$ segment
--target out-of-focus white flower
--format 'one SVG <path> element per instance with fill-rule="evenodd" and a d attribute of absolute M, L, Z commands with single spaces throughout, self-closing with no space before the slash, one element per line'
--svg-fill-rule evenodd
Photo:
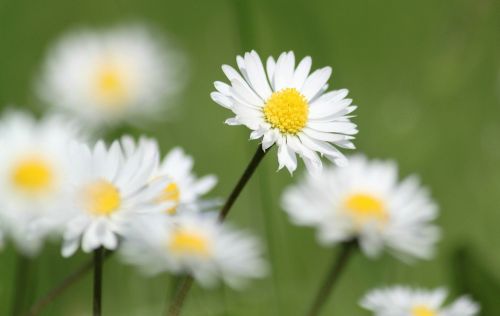
<path fill-rule="evenodd" d="M 217 178 L 213 175 L 208 175 L 198 179 L 192 170 L 194 162 L 192 157 L 185 154 L 183 150 L 178 147 L 171 150 L 165 157 L 159 168 L 158 175 L 167 177 L 170 181 L 164 190 L 160 200 L 173 202 L 174 206 L 170 208 L 166 211 L 170 214 L 174 214 L 180 210 L 192 210 L 197 211 L 203 208 L 200 199 L 201 196 L 211 190 L 217 182 Z"/>
<path fill-rule="evenodd" d="M 92 151 L 86 144 L 73 144 L 70 149 L 70 155 L 73 166 L 71 175 L 72 185 L 71 199 L 73 203 L 71 208 L 74 212 L 71 220 L 67 223 L 64 235 L 63 256 L 71 256 L 78 248 L 81 240 L 82 251 L 89 252 L 101 246 L 111 250 L 116 249 L 119 241 L 128 226 L 144 214 L 152 214 L 162 212 L 168 207 L 170 203 L 159 203 L 159 197 L 166 184 L 166 180 L 160 179 L 151 181 L 159 162 L 159 156 L 156 145 L 150 142 L 139 142 L 133 152 L 129 151 L 123 143 L 116 141 L 107 149 L 103 141 L 98 141 Z"/>
<path fill-rule="evenodd" d="M 262 149 L 266 150 L 274 144 L 278 144 L 278 153 L 279 169 L 285 167 L 292 173 L 297 167 L 296 153 L 302 158 L 307 168 L 312 172 L 320 170 L 323 165 L 317 153 L 340 165 L 346 165 L 346 160 L 343 154 L 332 145 L 351 149 L 355 148 L 351 141 L 357 132 L 357 126 L 350 121 L 349 114 L 357 108 L 351 104 L 352 100 L 345 98 L 349 91 L 345 89 L 325 93 L 328 87 L 327 82 L 331 74 L 331 67 L 325 67 L 310 73 L 312 60 L 309 56 L 302 59 L 296 68 L 294 52 L 282 53 L 276 62 L 272 56 L 268 58 L 265 70 L 259 55 L 253 51 L 236 58 L 240 73 L 229 65 L 223 65 L 222 69 L 231 84 L 215 81 L 216 92 L 212 92 L 211 96 L 214 101 L 233 112 L 236 116 L 225 121 L 229 125 L 244 125 L 252 130 L 251 139 L 262 139 Z"/>
<path fill-rule="evenodd" d="M 260 277 L 265 274 L 265 265 L 261 257 L 261 250 L 256 240 L 245 233 L 231 229 L 224 224 L 218 222 L 216 217 L 209 213 L 195 213 L 189 212 L 170 217 L 163 216 L 153 220 L 144 221 L 141 225 L 134 225 L 133 232 L 129 233 L 121 249 L 124 260 L 140 267 L 143 272 L 150 274 L 155 274 L 165 271 L 170 271 L 174 273 L 189 273 L 204 286 L 213 286 L 219 278 L 234 287 L 241 287 L 246 279 Z"/>
<path fill-rule="evenodd" d="M 0 218 L 2 222 L 2 227 L 25 255 L 33 255 L 37 253 L 47 235 L 55 232 L 61 221 L 67 219 L 67 208 L 66 194 L 70 186 L 68 180 L 67 175 L 72 163 L 68 158 L 67 153 L 68 144 L 80 138 L 80 130 L 76 125 L 61 117 L 47 117 L 38 121 L 30 115 L 22 112 L 9 112 L 0 121 Z"/>
<path fill-rule="evenodd" d="M 47 104 L 69 111 L 91 124 L 116 122 L 124 120 L 137 122 L 138 119 L 146 117 L 153 118 L 165 109 L 166 101 L 182 86 L 183 78 L 180 67 L 183 63 L 179 55 L 166 43 L 160 40 L 144 27 L 130 26 L 101 32 L 86 30 L 72 32 L 61 38 L 49 52 L 41 78 L 38 83 L 38 92 Z"/>
<path fill-rule="evenodd" d="M 371 311 L 377 316 L 471 316 L 478 315 L 480 308 L 478 304 L 474 302 L 466 296 L 463 296 L 447 307 L 443 307 L 447 296 L 447 291 L 443 289 L 430 290 L 416 289 L 400 286 L 373 290 L 364 297 L 361 302 L 361 306 Z"/>
<path fill-rule="evenodd" d="M 417 178 L 412 176 L 398 183 L 397 163 L 389 161 L 368 160 L 361 156 L 354 156 L 347 167 L 325 169 L 321 174 L 308 176 L 296 185 L 285 191 L 282 202 L 283 207 L 295 224 L 317 227 L 320 242 L 327 245 L 357 239 L 364 253 L 371 257 L 379 255 L 384 247 L 400 258 L 406 260 L 412 257 L 429 258 L 433 256 L 433 248 L 439 237 L 439 230 L 431 222 L 437 217 L 438 211 L 427 190 L 421 187 Z"/>

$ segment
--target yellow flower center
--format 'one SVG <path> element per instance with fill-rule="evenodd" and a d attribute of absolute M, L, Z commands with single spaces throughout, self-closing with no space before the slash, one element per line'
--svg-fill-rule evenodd
<path fill-rule="evenodd" d="M 431 309 L 426 306 L 422 305 L 419 305 L 412 308 L 412 316 L 437 316 L 437 312 L 432 309 Z"/>
<path fill-rule="evenodd" d="M 285 134 L 296 134 L 304 128 L 307 122 L 309 109 L 306 98 L 298 91 L 294 88 L 286 88 L 272 94 L 265 104 L 263 109 L 265 120 L 274 128 L 278 129 Z"/>
<path fill-rule="evenodd" d="M 206 237 L 199 233 L 182 229 L 177 229 L 179 230 L 175 231 L 170 241 L 168 246 L 169 250 L 177 254 L 186 255 L 193 255 L 205 257 L 210 255 L 209 242 Z"/>
<path fill-rule="evenodd" d="M 99 180 L 93 183 L 92 183 L 85 188 L 84 194 L 87 210 L 92 214 L 100 216 L 104 216 L 109 215 L 117 211 L 121 203 L 121 198 L 120 194 L 118 190 L 113 184 L 106 180 Z"/>
<path fill-rule="evenodd" d="M 160 197 L 160 201 L 164 202 L 167 201 L 172 202 L 175 204 L 173 206 L 168 209 L 167 208 L 167 213 L 171 214 L 172 215 L 176 213 L 176 209 L 179 203 L 180 199 L 180 190 L 177 184 L 173 182 L 169 184 L 168 184 L 166 188 L 163 191 Z"/>
<path fill-rule="evenodd" d="M 115 65 L 111 64 L 105 64 L 98 69 L 96 73 L 95 82 L 95 89 L 96 95 L 100 101 L 110 106 L 116 106 L 122 103 L 126 99 L 127 95 L 126 80 L 124 72 L 120 68 Z"/>
<path fill-rule="evenodd" d="M 12 183 L 19 189 L 28 193 L 39 193 L 48 190 L 52 186 L 54 178 L 52 169 L 48 162 L 41 158 L 36 156 L 21 160 L 14 166 L 11 176 Z"/>
<path fill-rule="evenodd" d="M 388 214 L 385 208 L 384 202 L 380 199 L 371 195 L 362 193 L 359 193 L 348 196 L 344 203 L 345 208 L 353 218 L 357 224 L 363 224 L 367 221 L 374 220 L 383 224 L 388 220 Z"/>

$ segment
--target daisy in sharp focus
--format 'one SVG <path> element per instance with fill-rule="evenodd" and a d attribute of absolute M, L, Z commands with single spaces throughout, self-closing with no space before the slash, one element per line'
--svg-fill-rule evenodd
<path fill-rule="evenodd" d="M 204 286 L 213 286 L 220 278 L 231 286 L 237 288 L 243 286 L 246 279 L 261 277 L 265 274 L 266 269 L 258 242 L 252 237 L 245 233 L 234 230 L 225 224 L 218 222 L 216 214 L 204 213 L 183 213 L 173 217 L 164 217 L 137 223 L 133 227 L 133 232 L 128 233 L 122 248 L 122 256 L 126 262 L 136 265 L 144 272 L 153 275 L 165 271 L 169 271 L 177 274 L 184 273 L 190 274 Z"/>
<path fill-rule="evenodd" d="M 143 117 L 153 118 L 164 110 L 167 99 L 180 88 L 183 76 L 179 69 L 183 63 L 177 53 L 166 43 L 160 40 L 144 27 L 130 26 L 100 32 L 87 30 L 78 31 L 68 34 L 59 40 L 49 52 L 38 86 L 38 92 L 47 104 L 70 112 L 92 124 L 103 123 L 111 123 L 125 120 L 134 121 Z"/>
<path fill-rule="evenodd" d="M 384 248 L 399 258 L 407 260 L 413 257 L 428 259 L 432 257 L 434 245 L 439 240 L 439 229 L 431 223 L 438 216 L 438 211 L 427 190 L 420 186 L 418 179 L 413 175 L 398 183 L 398 172 L 396 163 L 390 161 L 368 160 L 362 156 L 354 156 L 349 159 L 349 165 L 344 168 L 331 167 L 316 175 L 308 175 L 298 183 L 285 191 L 282 201 L 283 207 L 293 222 L 299 225 L 312 226 L 318 229 L 318 238 L 322 244 L 329 245 L 357 239 L 362 251 L 370 257 L 378 256 Z"/>
<path fill-rule="evenodd" d="M 26 255 L 35 255 L 42 245 L 45 238 L 50 234 L 58 232 L 58 227 L 67 217 L 66 209 L 68 205 L 66 197 L 69 186 L 67 175 L 72 166 L 67 156 L 68 144 L 81 138 L 81 133 L 78 126 L 61 117 L 51 116 L 37 120 L 27 113 L 11 111 L 5 114 L 0 120 L 0 220 L 6 236 L 13 240 L 20 251 Z"/>
<path fill-rule="evenodd" d="M 225 121 L 229 125 L 244 125 L 252 130 L 251 139 L 262 139 L 262 149 L 266 150 L 274 144 L 278 146 L 279 169 L 286 167 L 291 174 L 297 167 L 297 154 L 302 158 L 307 168 L 312 172 L 320 170 L 322 166 L 318 153 L 339 165 L 346 165 L 346 158 L 335 146 L 351 149 L 355 148 L 351 141 L 357 132 L 357 127 L 350 120 L 349 114 L 357 108 L 351 104 L 352 100 L 346 98 L 348 90 L 344 89 L 327 92 L 327 82 L 331 74 L 331 67 L 325 67 L 310 73 L 312 60 L 309 56 L 303 58 L 296 67 L 294 52 L 282 53 L 276 61 L 272 57 L 268 57 L 265 70 L 258 53 L 252 51 L 236 58 L 239 72 L 230 66 L 224 64 L 221 69 L 231 83 L 215 82 L 216 92 L 212 92 L 211 96 L 214 101 L 233 112 L 236 116 Z"/>
<path fill-rule="evenodd" d="M 364 297 L 360 303 L 362 307 L 371 311 L 377 316 L 473 316 L 478 315 L 480 309 L 479 305 L 466 296 L 461 297 L 447 307 L 443 306 L 447 296 L 447 291 L 443 289 L 430 290 L 416 289 L 400 286 L 373 290 Z"/>
<path fill-rule="evenodd" d="M 70 256 L 77 250 L 80 244 L 84 252 L 89 252 L 100 247 L 112 250 L 117 248 L 119 240 L 123 235 L 127 227 L 146 214 L 160 213 L 171 204 L 167 202 L 161 204 L 158 200 L 167 181 L 162 178 L 151 181 L 159 162 L 159 156 L 155 142 L 140 141 L 133 152 L 129 151 L 125 153 L 124 142 L 115 141 L 108 149 L 101 140 L 92 149 L 84 144 L 73 144 L 70 149 L 70 156 L 73 163 L 72 178 L 72 219 L 68 222 L 64 233 L 63 256 Z"/>

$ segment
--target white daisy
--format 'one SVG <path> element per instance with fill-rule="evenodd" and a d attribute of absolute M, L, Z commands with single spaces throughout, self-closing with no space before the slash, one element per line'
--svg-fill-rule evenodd
<path fill-rule="evenodd" d="M 111 250 L 117 248 L 119 237 L 123 237 L 126 227 L 140 218 L 142 214 L 161 212 L 171 204 L 159 202 L 159 197 L 167 182 L 163 179 L 151 180 L 159 162 L 157 147 L 149 142 L 141 142 L 135 147 L 135 151 L 125 153 L 125 144 L 116 141 L 107 149 L 103 142 L 99 141 L 92 150 L 85 144 L 73 144 L 70 149 L 71 160 L 74 164 L 71 176 L 73 182 L 71 197 L 74 202 L 71 208 L 73 210 L 72 219 L 67 223 L 64 235 L 63 256 L 71 256 L 81 244 L 83 251 L 89 252 L 101 246 Z"/>
<path fill-rule="evenodd" d="M 261 251 L 259 245 L 255 239 L 245 233 L 234 230 L 219 222 L 215 214 L 205 213 L 182 213 L 174 217 L 161 217 L 155 220 L 144 221 L 141 225 L 134 225 L 134 233 L 130 233 L 124 243 L 122 250 L 124 260 L 140 267 L 143 272 L 150 274 L 155 274 L 165 271 L 170 271 L 174 273 L 189 273 L 204 286 L 213 286 L 219 277 L 233 287 L 242 287 L 246 278 L 254 278 L 263 276 L 265 272 L 265 265 L 261 257 Z"/>
<path fill-rule="evenodd" d="M 0 177 L 0 217 L 7 234 L 12 238 L 20 250 L 26 255 L 33 255 L 37 253 L 47 235 L 54 232 L 60 221 L 64 221 L 66 217 L 66 206 L 65 195 L 69 187 L 66 175 L 71 167 L 71 162 L 67 156 L 67 148 L 69 143 L 76 140 L 80 135 L 78 127 L 62 117 L 47 117 L 38 121 L 29 114 L 21 112 L 9 112 L 0 121 Z"/>
<path fill-rule="evenodd" d="M 205 194 L 213 188 L 217 182 L 217 178 L 213 175 L 208 175 L 198 179 L 192 170 L 193 166 L 193 158 L 185 154 L 181 148 L 174 148 L 166 155 L 159 168 L 158 175 L 167 177 L 170 181 L 163 193 L 161 199 L 165 201 L 171 201 L 175 205 L 167 210 L 169 214 L 175 214 L 179 209 L 188 210 L 197 210 L 201 209 L 203 204 L 199 197 Z"/>
<path fill-rule="evenodd" d="M 296 153 L 300 156 L 309 170 L 316 171 L 321 169 L 322 163 L 317 153 L 340 165 L 344 165 L 346 160 L 342 153 L 332 145 L 351 149 L 355 148 L 351 141 L 357 132 L 357 126 L 350 121 L 349 114 L 355 110 L 356 106 L 351 105 L 352 99 L 346 99 L 349 90 L 343 89 L 325 93 L 328 87 L 327 82 L 331 74 L 331 67 L 325 67 L 310 73 L 311 60 L 309 56 L 302 59 L 296 68 L 294 52 L 282 53 L 276 61 L 272 57 L 268 58 L 265 71 L 258 53 L 252 51 L 236 58 L 240 73 L 230 66 L 223 64 L 222 69 L 231 84 L 215 81 L 216 92 L 212 92 L 211 96 L 213 100 L 222 106 L 231 110 L 236 116 L 225 121 L 229 125 L 244 125 L 251 129 L 250 139 L 262 139 L 262 149 L 266 150 L 274 144 L 278 144 L 278 153 L 279 169 L 286 167 L 291 173 L 297 168 Z"/>
<path fill-rule="evenodd" d="M 104 122 L 109 123 L 129 119 L 134 121 L 143 116 L 154 117 L 165 104 L 165 98 L 170 96 L 181 86 L 182 76 L 179 72 L 181 62 L 178 55 L 169 47 L 165 45 L 143 27 L 135 27 L 124 27 L 102 32 L 86 31 L 73 32 L 65 36 L 49 51 L 46 63 L 38 87 L 39 93 L 46 103 L 71 112 L 91 123 Z"/>
<path fill-rule="evenodd" d="M 378 256 L 384 247 L 402 259 L 410 259 L 410 257 L 429 258 L 433 256 L 433 248 L 439 237 L 439 230 L 431 222 L 437 217 L 438 211 L 427 190 L 421 187 L 417 178 L 412 176 L 398 183 L 397 166 L 395 162 L 374 160 L 370 161 L 361 156 L 350 157 L 349 167 L 341 168 L 330 168 L 317 175 L 309 175 L 296 185 L 286 190 L 282 200 L 282 206 L 296 224 L 317 227 L 319 242 L 329 245 L 354 239 L 358 239 L 361 249 L 369 256 Z"/>
<path fill-rule="evenodd" d="M 471 316 L 478 315 L 480 309 L 479 305 L 466 296 L 463 296 L 447 307 L 443 307 L 447 296 L 447 291 L 444 289 L 437 289 L 432 291 L 420 289 L 413 289 L 408 287 L 398 286 L 393 287 L 373 290 L 364 297 L 361 302 L 361 306 L 371 311 L 377 316 Z"/>

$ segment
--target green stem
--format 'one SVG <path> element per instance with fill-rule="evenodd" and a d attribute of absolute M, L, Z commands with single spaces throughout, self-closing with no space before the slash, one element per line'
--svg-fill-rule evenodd
<path fill-rule="evenodd" d="M 28 290 L 29 273 L 31 262 L 31 258 L 28 257 L 21 254 L 18 254 L 16 262 L 16 270 L 13 287 L 14 291 L 14 296 L 12 302 L 13 302 L 12 307 L 11 314 L 14 316 L 21 315 L 22 312 L 25 306 Z"/>
<path fill-rule="evenodd" d="M 220 222 L 224 221 L 235 202 L 262 160 L 266 153 L 262 150 L 260 145 L 259 145 L 252 159 L 248 165 L 237 183 L 233 189 L 221 210 L 220 210 L 218 218 Z M 193 283 L 193 277 L 188 275 L 189 276 L 185 276 L 167 312 L 167 315 L 172 316 L 180 315 L 184 302 Z"/>
<path fill-rule="evenodd" d="M 77 282 L 90 271 L 94 266 L 94 259 L 92 258 L 79 267 L 79 268 L 70 274 L 64 279 L 49 291 L 34 304 L 31 307 L 26 316 L 34 316 L 39 315 L 44 308 L 51 303 L 66 291 L 70 287 Z M 103 260 L 105 260 L 110 257 L 114 253 L 106 250 Z"/>
<path fill-rule="evenodd" d="M 100 247 L 94 251 L 94 271 L 93 294 L 93 316 L 101 316 L 102 306 L 102 271 L 104 252 L 104 248 Z"/>
<path fill-rule="evenodd" d="M 307 316 L 315 316 L 319 315 L 322 308 L 326 302 L 338 280 L 348 261 L 351 255 L 357 244 L 357 241 L 350 241 L 343 244 L 340 251 L 333 261 L 332 265 L 321 286 L 316 296 L 313 304 Z"/>

